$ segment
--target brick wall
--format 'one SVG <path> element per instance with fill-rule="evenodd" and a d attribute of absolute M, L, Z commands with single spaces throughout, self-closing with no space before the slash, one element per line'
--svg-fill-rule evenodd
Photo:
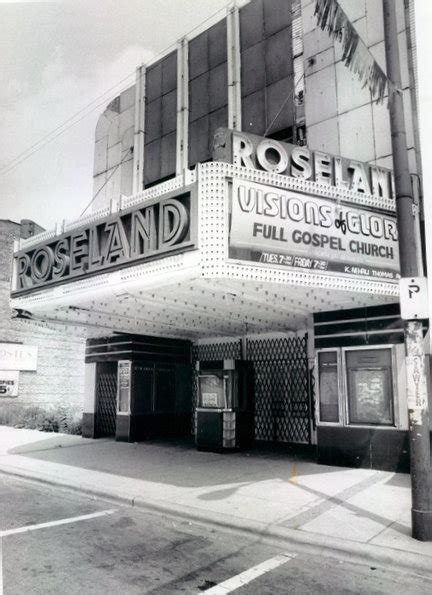
<path fill-rule="evenodd" d="M 70 332 L 53 328 L 47 328 L 46 324 L 33 322 L 28 320 L 12 319 L 9 301 L 13 241 L 20 236 L 20 224 L 2 220 L 0 224 L 0 342 L 12 342 L 38 346 L 38 363 L 36 372 L 20 371 L 19 376 L 19 396 L 15 398 L 0 398 L 0 408 L 10 403 L 24 405 L 38 405 L 47 409 L 59 406 L 64 406 L 77 412 L 82 410 L 84 391 L 84 373 L 85 339 L 74 335 Z"/>

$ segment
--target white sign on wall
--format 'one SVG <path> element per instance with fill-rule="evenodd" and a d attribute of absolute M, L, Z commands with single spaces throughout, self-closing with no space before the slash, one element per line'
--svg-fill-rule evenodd
<path fill-rule="evenodd" d="M 23 344 L 7 343 L 0 343 L 0 370 L 12 370 L 33 371 L 37 371 L 37 357 L 38 349 L 37 347 Z"/>
<path fill-rule="evenodd" d="M 233 179 L 232 208 L 229 247 L 229 258 L 247 260 L 270 266 L 290 267 L 370 277 L 378 279 L 396 279 L 400 278 L 399 269 L 398 239 L 396 219 L 393 215 L 345 205 L 338 205 L 333 201 L 301 193 Z"/>
<path fill-rule="evenodd" d="M 0 370 L 0 398 L 7 397 L 18 397 L 18 391 L 19 371 L 8 371 Z"/>

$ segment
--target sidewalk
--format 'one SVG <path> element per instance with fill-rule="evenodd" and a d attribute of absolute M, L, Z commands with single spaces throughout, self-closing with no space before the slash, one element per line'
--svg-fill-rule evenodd
<path fill-rule="evenodd" d="M 241 453 L 223 454 L 199 452 L 189 443 L 150 442 L 129 444 L 106 440 L 90 440 L 75 436 L 43 433 L 0 426 L 0 472 L 86 492 L 161 513 L 179 516 L 192 522 L 203 522 L 247 532 L 252 535 L 288 540 L 293 547 L 312 547 L 323 552 L 360 558 L 375 564 L 395 565 L 432 576 L 432 543 L 421 543 L 410 537 L 410 479 L 408 475 L 380 471 L 322 466 L 293 456 L 261 450 Z"/>

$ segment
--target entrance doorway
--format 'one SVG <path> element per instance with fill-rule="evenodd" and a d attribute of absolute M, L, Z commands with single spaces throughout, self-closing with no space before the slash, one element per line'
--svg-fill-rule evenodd
<path fill-rule="evenodd" d="M 95 428 L 95 437 L 99 438 L 104 437 L 114 437 L 116 432 L 116 412 L 117 390 L 117 362 L 99 362 L 96 368 L 96 405 Z"/>
<path fill-rule="evenodd" d="M 307 334 L 303 337 L 286 337 L 280 338 L 247 340 L 246 345 L 247 358 L 253 362 L 255 390 L 255 441 L 311 444 L 311 402 L 307 350 Z"/>
<path fill-rule="evenodd" d="M 313 404 L 307 353 L 307 335 L 300 337 L 259 338 L 246 340 L 245 359 L 252 363 L 254 375 L 255 427 L 254 433 L 256 441 L 265 442 L 312 444 L 312 432 Z M 192 350 L 193 364 L 197 361 L 210 361 L 228 359 L 242 359 L 242 341 L 238 340 L 217 343 L 194 345 Z M 197 385 L 194 381 L 194 406 L 197 401 Z"/>

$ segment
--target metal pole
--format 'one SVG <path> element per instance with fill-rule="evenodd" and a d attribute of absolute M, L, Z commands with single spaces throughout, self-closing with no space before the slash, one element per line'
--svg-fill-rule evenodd
<path fill-rule="evenodd" d="M 409 419 L 410 460 L 412 492 L 412 537 L 422 541 L 432 541 L 432 492 L 429 419 L 422 326 L 422 321 L 410 320 L 405 324 L 405 342 L 407 377 L 407 400 Z M 399 240 L 399 251 L 402 277 L 418 277 L 417 247 L 413 206 L 413 194 L 409 171 L 404 114 L 396 16 L 396 0 L 383 0 L 385 41 L 387 74 L 389 81 L 389 104 L 396 197 L 396 206 Z"/>

